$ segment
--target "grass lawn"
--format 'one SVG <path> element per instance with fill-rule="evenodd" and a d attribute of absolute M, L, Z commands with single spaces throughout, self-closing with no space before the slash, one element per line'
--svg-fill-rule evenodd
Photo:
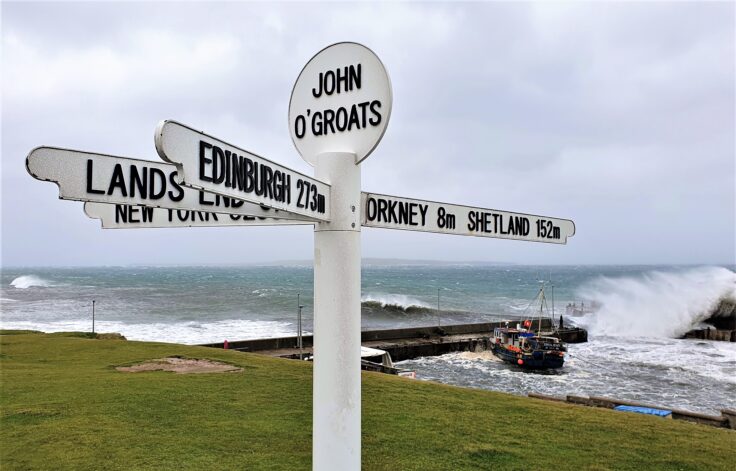
<path fill-rule="evenodd" d="M 5 333 L 0 334 L 0 468 L 4 471 L 19 469 L 259 469 L 297 470 L 311 468 L 311 404 L 312 372 L 311 363 L 268 358 L 252 354 L 172 344 L 90 339 L 81 334 Z M 499 393 L 461 388 L 373 373 L 363 373 L 363 414 L 362 463 L 365 470 L 552 469 L 625 469 L 736 470 L 736 432 L 661 418 L 541 401 Z M 166 372 L 121 373 L 115 367 L 174 355 L 223 361 L 244 368 L 237 373 L 183 375 Z"/>

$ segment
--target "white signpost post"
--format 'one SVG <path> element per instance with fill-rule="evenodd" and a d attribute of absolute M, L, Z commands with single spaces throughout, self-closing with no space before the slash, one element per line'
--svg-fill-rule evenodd
<path fill-rule="evenodd" d="M 360 195 L 361 177 L 359 164 L 371 153 L 383 136 L 390 116 L 392 101 L 391 83 L 383 64 L 371 50 L 359 44 L 346 42 L 332 45 L 319 52 L 307 63 L 297 79 L 292 92 L 289 110 L 289 126 L 294 144 L 304 159 L 315 167 L 315 176 L 331 184 L 333 201 L 331 221 L 316 223 L 314 241 L 314 341 L 313 406 L 313 469 L 318 470 L 360 470 L 361 448 L 360 306 L 361 290 Z"/>
<path fill-rule="evenodd" d="M 390 79 L 380 59 L 369 49 L 357 43 L 343 42 L 324 48 L 306 64 L 293 87 L 288 114 L 291 137 L 301 156 L 316 169 L 314 179 L 174 121 L 164 121 L 156 128 L 155 143 L 160 157 L 172 165 L 55 148 L 43 147 L 32 150 L 25 163 L 31 176 L 58 184 L 61 199 L 84 201 L 87 215 L 101 220 L 103 228 L 132 228 L 314 224 L 314 350 L 313 397 L 313 470 L 360 470 L 361 441 L 360 326 L 361 253 L 360 234 L 361 226 L 564 244 L 575 232 L 574 223 L 569 220 L 361 192 L 360 163 L 374 150 L 384 134 L 393 107 Z"/>

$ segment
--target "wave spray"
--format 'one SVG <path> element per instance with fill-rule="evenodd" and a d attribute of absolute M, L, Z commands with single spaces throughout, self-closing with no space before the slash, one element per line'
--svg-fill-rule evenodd
<path fill-rule="evenodd" d="M 653 271 L 644 273 L 636 277 L 599 277 L 583 285 L 577 292 L 578 296 L 599 303 L 601 308 L 579 321 L 595 335 L 602 335 L 676 338 L 700 324 L 712 315 L 721 300 L 736 300 L 736 273 L 723 267 L 701 267 L 675 271 Z"/>

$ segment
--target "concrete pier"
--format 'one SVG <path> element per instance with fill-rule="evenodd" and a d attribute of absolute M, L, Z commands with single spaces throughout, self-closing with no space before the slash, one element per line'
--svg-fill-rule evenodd
<path fill-rule="evenodd" d="M 689 339 L 695 339 L 710 340 L 732 342 L 736 342 L 736 330 L 726 329 L 705 328 L 703 329 L 698 329 L 687 332 L 682 338 Z"/>
<path fill-rule="evenodd" d="M 493 329 L 507 325 L 507 320 L 498 322 L 422 327 L 361 331 L 361 346 L 380 349 L 389 352 L 394 361 L 399 361 L 428 356 L 435 356 L 458 351 L 473 351 L 489 349 Z M 297 336 L 289 337 L 236 341 L 230 341 L 228 347 L 235 350 L 250 352 L 285 358 L 299 358 Z M 566 329 L 561 332 L 562 341 L 572 343 L 587 341 L 587 332 L 582 329 Z M 313 337 L 304 335 L 302 339 L 305 354 L 312 354 L 313 346 Z M 542 320 L 542 330 L 551 329 L 552 325 L 549 320 Z M 202 345 L 208 347 L 223 348 L 223 342 Z M 518 321 L 508 321 L 509 326 L 515 326 Z"/>
<path fill-rule="evenodd" d="M 713 311 L 711 316 L 703 321 L 713 327 L 701 328 L 692 330 L 684 334 L 683 338 L 736 342 L 736 302 L 723 299 Z"/>

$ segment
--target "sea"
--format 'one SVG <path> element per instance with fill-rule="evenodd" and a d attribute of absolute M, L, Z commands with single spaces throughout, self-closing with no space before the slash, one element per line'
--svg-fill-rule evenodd
<path fill-rule="evenodd" d="M 416 372 L 417 379 L 524 395 L 531 392 L 562 396 L 569 394 L 606 396 L 713 414 L 724 408 L 736 409 L 736 343 L 679 339 L 684 332 L 701 325 L 721 298 L 736 299 L 736 266 L 546 266 L 430 263 L 393 261 L 362 264 L 362 326 L 363 330 L 508 320 L 513 324 L 539 309 L 533 301 L 544 284 L 548 309 L 557 320 L 562 313 L 566 325 L 581 325 L 589 330 L 589 342 L 570 345 L 563 369 L 541 372 L 527 371 L 497 360 L 490 352 L 463 352 L 399 362 L 397 366 Z M 298 305 L 303 305 L 303 323 L 306 334 L 312 332 L 313 304 L 313 270 L 306 262 L 256 266 L 155 266 L 39 268 L 10 267 L 1 269 L 0 328 L 56 331 L 92 331 L 93 301 L 96 332 L 118 332 L 128 339 L 193 344 L 296 335 Z M 566 316 L 568 304 L 596 306 L 581 317 Z"/>

